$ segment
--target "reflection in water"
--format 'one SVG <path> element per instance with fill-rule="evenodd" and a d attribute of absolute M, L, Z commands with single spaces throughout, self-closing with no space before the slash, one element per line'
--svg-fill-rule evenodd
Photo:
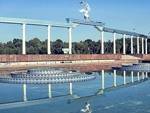
<path fill-rule="evenodd" d="M 92 109 L 91 108 L 90 103 L 86 102 L 85 105 L 85 106 L 82 110 L 81 108 L 81 112 L 86 113 L 92 113 Z"/>
<path fill-rule="evenodd" d="M 92 81 L 77 83 L 73 83 L 56 85 L 36 86 L 36 89 L 35 87 L 30 85 L 24 86 L 24 94 L 26 98 L 26 92 L 29 99 L 25 98 L 24 100 L 28 100 L 17 105 L 21 107 L 18 107 L 13 104 L 13 107 L 9 106 L 9 104 L 5 107 L 1 107 L 2 105 L 0 104 L 0 108 L 4 109 L 0 109 L 0 113 L 3 113 L 3 111 L 5 111 L 4 113 L 20 113 L 25 113 L 26 109 L 28 109 L 29 113 L 32 111 L 32 113 L 42 113 L 41 109 L 46 109 L 46 113 L 80 113 L 80 112 L 85 113 L 108 113 L 117 112 L 119 108 L 121 110 L 118 112 L 123 112 L 123 108 L 121 107 L 127 107 L 124 109 L 132 109 L 129 107 L 140 105 L 145 106 L 144 108 L 148 111 L 144 102 L 142 104 L 143 100 L 138 100 L 138 98 L 146 99 L 146 102 L 150 102 L 146 97 L 150 97 L 148 96 L 144 96 L 144 94 L 148 95 L 149 92 L 148 87 L 149 86 L 145 86 L 143 82 L 149 79 L 148 78 L 149 73 L 129 72 L 125 71 L 121 72 L 116 71 L 118 70 L 106 71 L 102 70 L 101 72 L 97 73 L 95 73 L 96 79 Z M 22 98 L 23 93 L 20 91 L 22 91 L 20 85 L 5 84 L 1 84 L 0 86 L 0 90 L 4 89 L 3 92 L 0 92 L 0 103 L 3 103 L 9 102 L 12 100 L 17 101 L 21 101 L 18 99 Z M 50 99 L 35 100 L 35 99 L 44 98 L 47 97 Z M 143 85 L 138 85 L 139 83 L 143 83 Z M 137 87 L 132 87 L 133 85 L 137 85 Z M 135 93 L 129 93 L 133 91 L 134 89 Z M 57 97 L 61 95 L 67 95 L 65 96 Z M 145 112 L 143 110 L 142 113 L 143 113 Z M 146 90 L 143 89 L 147 88 Z M 141 113 L 139 109 L 140 112 L 136 113 Z M 130 86 L 131 88 L 128 87 Z M 139 87 L 142 86 L 141 88 Z"/>

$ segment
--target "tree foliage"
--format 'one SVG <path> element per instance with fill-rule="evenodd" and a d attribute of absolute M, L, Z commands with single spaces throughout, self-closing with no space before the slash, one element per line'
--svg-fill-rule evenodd
<path fill-rule="evenodd" d="M 100 54 L 101 52 L 101 42 L 100 40 L 96 41 L 94 41 L 90 39 L 86 39 L 86 40 L 78 42 L 73 42 L 72 44 L 72 48 L 73 54 Z M 41 41 L 41 40 L 37 38 L 34 38 L 26 42 L 26 46 L 27 54 L 47 54 L 47 40 Z M 21 54 L 22 52 L 22 40 L 20 39 L 13 39 L 13 41 L 9 41 L 5 43 L 0 42 L 0 54 Z M 64 42 L 60 39 L 56 39 L 58 40 L 51 42 L 51 50 L 52 54 L 64 54 L 63 50 L 61 49 L 66 48 L 68 48 L 68 42 Z M 113 52 L 113 42 L 109 40 L 104 42 L 104 49 L 106 54 L 112 54 Z M 116 49 L 117 53 L 122 53 L 123 49 L 123 42 L 122 38 L 116 40 Z M 130 38 L 126 38 L 126 53 L 129 54 L 130 54 L 131 49 L 131 45 Z M 136 49 L 137 45 L 136 44 L 136 38 L 133 39 L 134 45 L 133 43 L 134 48 L 134 52 L 135 54 L 137 50 Z M 150 52 L 150 44 L 148 40 L 148 52 Z M 141 45 L 141 39 L 140 41 L 140 47 Z M 141 47 L 140 50 L 141 52 Z"/>

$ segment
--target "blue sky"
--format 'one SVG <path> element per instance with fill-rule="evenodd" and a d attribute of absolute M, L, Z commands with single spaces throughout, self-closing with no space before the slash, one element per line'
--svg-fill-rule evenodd
<path fill-rule="evenodd" d="M 147 34 L 150 30 L 150 0 L 88 0 L 89 3 L 91 7 L 91 16 L 92 20 L 97 21 L 101 21 L 105 23 L 107 27 L 110 27 L 119 29 L 132 31 L 133 28 L 135 28 L 137 32 Z M 74 18 L 82 19 L 82 15 L 79 12 L 80 6 L 79 2 L 81 1 L 79 0 L 0 0 L 0 16 L 3 17 L 27 18 L 36 19 L 48 20 L 52 21 L 65 22 L 65 18 L 69 17 Z M 98 31 L 97 31 L 93 28 L 89 26 L 82 26 L 73 30 L 73 41 L 77 41 L 87 39 L 85 38 L 90 38 L 94 40 L 98 40 L 100 39 L 100 35 Z M 0 41 L 7 42 L 5 41 L 11 40 L 14 38 L 21 38 L 22 35 L 21 30 L 21 26 L 15 25 L 8 25 L 0 24 Z M 31 39 L 35 37 L 39 37 L 40 39 L 45 40 L 47 36 L 47 29 L 43 27 L 28 26 L 27 29 L 27 40 Z M 57 40 L 55 39 L 60 38 L 66 41 L 68 41 L 67 36 L 67 29 L 53 28 L 52 31 L 52 40 Z M 111 39 L 112 38 L 112 34 L 107 33 L 105 36 L 105 40 Z M 118 35 L 117 34 L 118 38 L 122 36 Z"/>

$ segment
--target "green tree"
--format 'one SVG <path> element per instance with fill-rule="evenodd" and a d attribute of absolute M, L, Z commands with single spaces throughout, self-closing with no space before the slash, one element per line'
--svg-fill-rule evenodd
<path fill-rule="evenodd" d="M 63 50 L 62 52 L 63 44 L 63 43 L 61 39 L 57 39 L 54 43 L 53 41 L 52 48 L 52 53 L 55 54 L 64 54 Z"/>
<path fill-rule="evenodd" d="M 27 53 L 30 54 L 39 54 L 41 50 L 42 46 L 42 45 L 41 41 L 37 38 L 33 38 L 35 39 L 29 40 L 29 42 L 27 42 Z"/>

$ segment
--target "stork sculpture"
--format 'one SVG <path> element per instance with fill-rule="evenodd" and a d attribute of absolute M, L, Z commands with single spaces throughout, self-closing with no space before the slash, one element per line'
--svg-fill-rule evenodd
<path fill-rule="evenodd" d="M 84 0 L 80 2 L 80 4 L 82 8 L 80 11 L 82 14 L 83 12 L 84 19 L 85 21 L 89 21 L 90 19 L 90 15 L 89 14 L 90 10 L 91 10 L 89 5 L 86 0 Z"/>

